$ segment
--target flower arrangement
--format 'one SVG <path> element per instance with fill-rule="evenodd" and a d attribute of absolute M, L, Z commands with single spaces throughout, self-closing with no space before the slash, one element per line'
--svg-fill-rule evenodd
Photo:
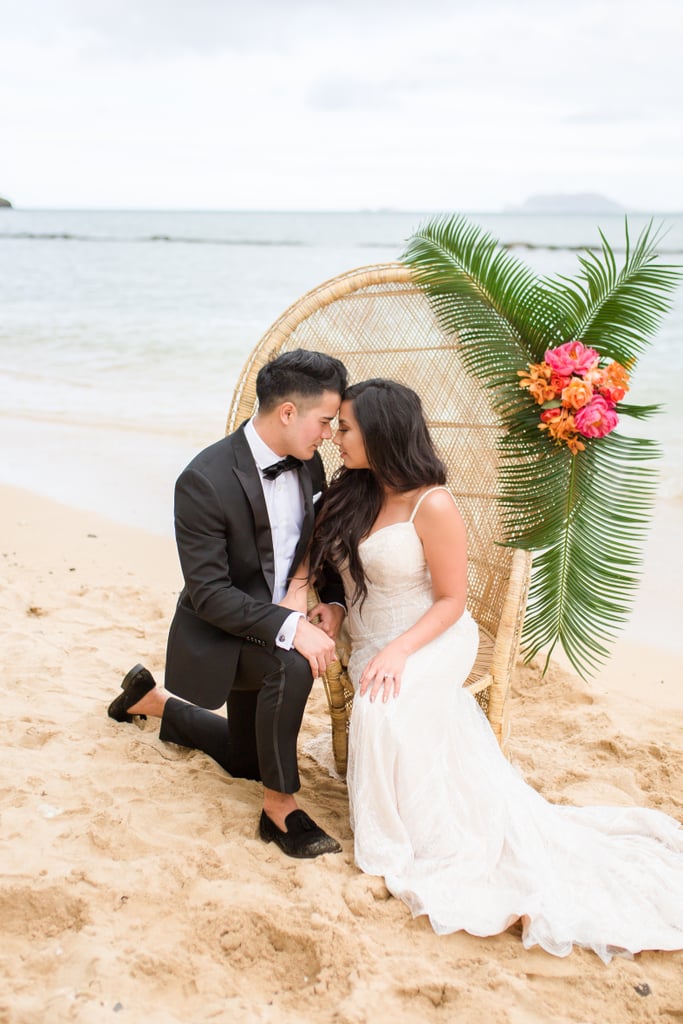
<path fill-rule="evenodd" d="M 455 338 L 460 360 L 486 390 L 500 419 L 498 496 L 506 544 L 535 552 L 522 644 L 527 660 L 544 650 L 546 668 L 555 645 L 561 644 L 574 667 L 584 676 L 592 674 L 608 655 L 608 648 L 625 621 L 638 580 L 641 551 L 656 493 L 656 473 L 652 465 L 660 450 L 654 441 L 613 429 L 626 416 L 643 420 L 657 412 L 657 406 L 622 403 L 638 359 L 656 333 L 681 279 L 681 267 L 659 263 L 658 232 L 649 224 L 634 243 L 625 222 L 625 256 L 622 266 L 601 231 L 601 245 L 582 252 L 576 277 L 539 277 L 489 235 L 460 216 L 443 216 L 427 222 L 412 236 L 402 258 L 426 294 L 441 328 Z"/>
<path fill-rule="evenodd" d="M 528 370 L 517 371 L 520 378 L 519 386 L 528 391 L 541 408 L 539 429 L 547 432 L 556 445 L 566 444 L 573 455 L 585 450 L 585 444 L 579 438 L 601 438 L 611 432 L 619 422 L 616 406 L 625 396 L 629 389 L 629 374 L 625 367 L 614 360 L 601 368 L 599 352 L 585 345 L 580 341 L 576 340 L 546 350 L 542 363 L 528 363 Z"/>

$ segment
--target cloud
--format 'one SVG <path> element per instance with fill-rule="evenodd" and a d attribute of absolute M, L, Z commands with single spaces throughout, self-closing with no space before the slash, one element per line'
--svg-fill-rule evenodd
<path fill-rule="evenodd" d="M 24 205 L 51 204 L 341 208 L 390 205 L 417 208 L 487 208 L 521 200 L 530 192 L 601 191 L 632 205 L 680 205 L 682 88 L 678 52 L 679 0 L 650 0 L 646 7 L 632 0 L 575 0 L 571 7 L 532 0 L 482 0 L 477 4 L 455 0 L 352 0 L 330 5 L 317 0 L 115 0 L 0 0 L 0 103 L 3 131 L 2 190 Z"/>
<path fill-rule="evenodd" d="M 337 36 L 357 31 L 360 21 L 365 31 L 373 34 L 389 25 L 415 16 L 413 0 L 345 0 L 343 5 L 326 4 L 316 0 L 172 0 L 25 0 L 19 5 L 9 6 L 2 28 L 18 38 L 47 41 L 78 36 L 84 52 L 132 60 L 150 55 L 164 57 L 186 54 L 208 54 L 238 52 L 299 52 L 316 39 L 325 47 Z M 457 9 L 463 0 L 422 0 L 421 17 Z"/>
<path fill-rule="evenodd" d="M 401 95 L 403 90 L 396 87 L 396 83 L 359 78 L 349 75 L 338 74 L 322 76 L 313 81 L 307 93 L 307 102 L 311 109 L 326 112 L 353 110 L 367 112 L 398 111 L 401 107 Z"/>

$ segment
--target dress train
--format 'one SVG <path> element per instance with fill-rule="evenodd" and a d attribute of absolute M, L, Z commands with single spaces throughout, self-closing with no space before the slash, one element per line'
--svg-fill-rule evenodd
<path fill-rule="evenodd" d="M 567 955 L 575 944 L 593 949 L 606 963 L 617 952 L 683 948 L 683 831 L 677 821 L 655 810 L 624 807 L 569 807 L 550 804 L 526 783 L 503 755 L 476 700 L 463 686 L 475 657 L 478 642 L 476 625 L 467 611 L 453 627 L 408 658 L 399 697 L 373 703 L 357 694 L 351 720 L 347 777 L 356 860 L 362 871 L 383 876 L 391 893 L 405 901 L 414 915 L 427 914 L 437 934 L 463 930 L 482 936 L 500 933 L 521 917 L 525 947 L 537 945 L 557 956 Z M 431 581 L 420 541 L 411 520 L 374 532 L 360 546 L 369 593 L 363 605 L 350 606 L 348 621 L 352 652 L 348 670 L 355 687 L 368 660 L 421 616 L 432 605 Z M 343 573 L 348 591 L 353 589 L 347 573 Z"/>

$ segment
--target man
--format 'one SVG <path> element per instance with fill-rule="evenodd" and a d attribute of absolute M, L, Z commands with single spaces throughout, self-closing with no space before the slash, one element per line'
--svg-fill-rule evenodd
<path fill-rule="evenodd" d="M 348 377 L 342 362 L 320 353 L 297 350 L 283 354 L 261 368 L 257 377 L 258 413 L 238 430 L 198 454 L 178 478 L 175 494 L 175 529 L 184 583 L 168 637 L 165 690 L 142 665 L 135 666 L 122 681 L 123 693 L 111 703 L 108 714 L 119 721 L 131 721 L 134 714 L 161 717 L 160 739 L 203 750 L 233 776 L 261 780 L 265 790 L 259 829 L 263 841 L 274 841 L 290 857 L 312 857 L 342 849 L 298 807 L 294 795 L 300 787 L 296 751 L 297 738 L 313 678 L 321 674 L 335 657 L 333 634 L 344 615 L 341 582 L 334 579 L 321 595 L 323 602 L 339 602 L 324 615 L 327 632 L 278 603 L 305 551 L 314 523 L 314 504 L 326 485 L 318 447 L 330 433 Z M 213 714 L 227 699 L 228 719 Z"/>

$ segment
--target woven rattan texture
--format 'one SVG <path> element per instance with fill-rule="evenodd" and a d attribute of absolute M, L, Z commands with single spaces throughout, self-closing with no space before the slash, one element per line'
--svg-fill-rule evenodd
<path fill-rule="evenodd" d="M 493 707 L 501 720 L 492 723 L 500 741 L 505 737 L 504 706 L 512 663 L 516 654 L 522 617 L 517 608 L 506 616 L 515 622 L 509 643 L 497 660 L 506 667 L 508 679 L 495 682 L 504 689 L 491 700 L 491 668 L 511 575 L 513 550 L 500 545 L 503 538 L 496 496 L 498 471 L 496 441 L 501 428 L 487 392 L 463 368 L 456 338 L 441 331 L 425 295 L 414 284 L 407 269 L 396 263 L 353 271 L 321 286 L 294 304 L 266 334 L 247 361 L 235 393 L 227 424 L 229 431 L 255 412 L 255 379 L 258 369 L 274 355 L 295 348 L 315 349 L 339 357 L 347 366 L 351 383 L 372 377 L 388 377 L 413 387 L 421 397 L 432 436 L 448 471 L 448 484 L 459 505 L 468 531 L 468 605 L 482 632 L 482 643 L 476 668 L 469 681 L 490 718 Z M 340 464 L 336 448 L 327 441 L 320 450 L 329 477 Z M 349 703 L 347 692 L 338 697 L 336 713 L 331 707 L 333 721 Z M 519 586 L 525 600 L 526 582 L 521 578 Z M 521 572 L 528 574 L 528 559 Z"/>

